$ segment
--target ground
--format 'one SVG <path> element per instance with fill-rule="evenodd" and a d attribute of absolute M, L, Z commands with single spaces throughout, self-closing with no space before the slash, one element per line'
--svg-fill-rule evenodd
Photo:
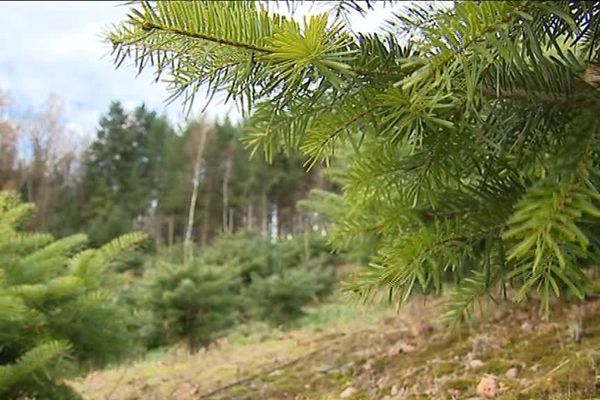
<path fill-rule="evenodd" d="M 581 303 L 556 303 L 550 321 L 543 321 L 538 317 L 535 303 L 514 304 L 506 303 L 487 306 L 474 324 L 462 326 L 450 334 L 439 318 L 440 303 L 416 301 L 399 312 L 379 307 L 352 307 L 336 303 L 319 307 L 311 311 L 300 328 L 288 331 L 268 331 L 262 326 L 250 326 L 243 332 L 238 331 L 209 349 L 191 356 L 180 347 L 156 356 L 157 360 L 140 361 L 114 369 L 92 373 L 71 383 L 87 399 L 109 400 L 218 399 L 291 399 L 297 400 L 356 399 L 478 399 L 477 388 L 482 379 L 493 385 L 498 399 L 600 399 L 600 301 Z"/>

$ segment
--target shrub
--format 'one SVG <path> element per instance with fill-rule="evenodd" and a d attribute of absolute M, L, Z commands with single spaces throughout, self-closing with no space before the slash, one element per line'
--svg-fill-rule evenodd
<path fill-rule="evenodd" d="M 316 234 L 310 234 L 306 236 L 303 235 L 297 236 L 290 240 L 282 240 L 276 244 L 276 251 L 275 260 L 278 265 L 284 268 L 297 265 L 311 260 L 313 261 L 318 258 L 323 265 L 331 265 L 336 264 L 340 261 L 340 257 L 332 253 L 332 250 L 323 236 Z"/>
<path fill-rule="evenodd" d="M 301 235 L 289 240 L 280 240 L 273 243 L 268 238 L 249 233 L 222 236 L 205 254 L 205 260 L 220 264 L 228 263 L 237 266 L 241 280 L 241 295 L 246 301 L 241 311 L 245 316 L 278 324 L 287 324 L 304 314 L 302 308 L 312 301 L 331 293 L 335 279 L 333 265 L 339 261 L 331 252 L 324 237 L 317 235 Z"/>
<path fill-rule="evenodd" d="M 22 203 L 13 192 L 0 192 L 0 398 L 18 398 L 63 399 L 77 396 L 60 381 L 81 366 L 102 365 L 126 355 L 132 347 L 132 338 L 127 323 L 129 316 L 116 302 L 112 287 L 114 275 L 109 269 L 111 261 L 124 250 L 132 248 L 145 238 L 140 234 L 130 234 L 118 238 L 98 249 L 82 250 L 87 238 L 83 235 L 73 235 L 57 241 L 51 235 L 19 231 L 19 226 L 32 211 L 33 205 Z"/>
<path fill-rule="evenodd" d="M 235 265 L 239 270 L 243 283 L 248 284 L 251 282 L 251 275 L 256 274 L 263 276 L 269 275 L 273 271 L 274 265 L 274 246 L 269 239 L 250 232 L 242 232 L 240 233 L 223 235 L 216 240 L 212 245 L 202 250 L 200 254 L 200 259 L 202 263 L 209 265 Z"/>
<path fill-rule="evenodd" d="M 163 263 L 158 268 L 150 279 L 148 291 L 148 303 L 155 317 L 155 323 L 158 329 L 171 338 L 187 340 L 191 352 L 197 351 L 200 346 L 208 344 L 218 332 L 233 325 L 237 319 L 239 306 L 239 299 L 236 290 L 239 285 L 239 271 L 223 266 L 204 266 L 195 261 L 184 265 L 175 265 Z"/>
<path fill-rule="evenodd" d="M 218 265 L 235 264 L 240 270 L 246 284 L 251 281 L 250 275 L 255 273 L 261 276 L 267 276 L 283 268 L 290 268 L 312 259 L 326 257 L 322 261 L 328 264 L 334 264 L 339 262 L 339 257 L 332 254 L 331 249 L 328 245 L 326 239 L 320 235 L 310 234 L 306 237 L 302 235 L 297 236 L 290 240 L 279 240 L 273 243 L 269 237 L 261 236 L 251 232 L 242 232 L 234 234 L 223 235 L 216 240 L 213 245 L 199 251 L 199 256 L 203 263 L 211 265 Z"/>
<path fill-rule="evenodd" d="M 318 269 L 301 266 L 263 277 L 254 274 L 251 283 L 243 291 L 243 296 L 251 301 L 253 307 L 253 315 L 257 318 L 277 324 L 287 324 L 305 314 L 302 308 L 312 301 L 329 293 L 333 283 L 333 276 L 330 269 Z"/>
<path fill-rule="evenodd" d="M 250 233 L 238 233 L 219 237 L 212 246 L 197 249 L 195 258 L 187 264 L 180 264 L 163 260 L 177 260 L 177 255 L 170 251 L 161 251 L 162 257 L 149 272 L 146 284 L 134 285 L 123 294 L 128 303 L 136 310 L 139 337 L 150 348 L 160 346 L 176 340 L 186 340 L 192 352 L 207 344 L 223 331 L 239 322 L 258 320 L 278 324 L 287 324 L 303 314 L 302 308 L 312 301 L 330 293 L 335 281 L 334 268 L 330 267 L 338 260 L 327 249 L 324 238 L 315 236 L 302 237 L 271 243 L 271 239 Z"/>

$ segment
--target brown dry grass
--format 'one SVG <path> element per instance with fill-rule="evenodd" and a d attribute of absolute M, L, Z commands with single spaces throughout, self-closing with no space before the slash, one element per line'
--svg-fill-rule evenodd
<path fill-rule="evenodd" d="M 116 369 L 94 373 L 72 383 L 88 399 L 109 400 L 142 399 L 198 399 L 218 388 L 258 374 L 257 378 L 219 392 L 209 398 L 216 399 L 338 399 L 345 388 L 354 388 L 352 399 L 466 399 L 474 397 L 477 383 L 484 375 L 497 376 L 501 399 L 600 399 L 600 301 L 574 306 L 558 304 L 552 322 L 543 322 L 536 315 L 531 304 L 516 306 L 509 304 L 488 308 L 477 325 L 449 335 L 439 321 L 439 304 L 434 302 L 426 306 L 416 303 L 399 313 L 368 310 L 365 317 L 335 323 L 321 330 L 302 329 L 260 342 L 240 345 L 224 343 L 219 347 L 191 356 L 175 348 L 159 362 L 140 362 Z M 574 316 L 582 321 L 585 334 L 580 342 L 571 340 Z M 508 378 L 503 374 L 512 367 L 517 367 L 520 373 L 516 379 Z M 300 361 L 269 373 L 262 373 L 292 360 Z"/>

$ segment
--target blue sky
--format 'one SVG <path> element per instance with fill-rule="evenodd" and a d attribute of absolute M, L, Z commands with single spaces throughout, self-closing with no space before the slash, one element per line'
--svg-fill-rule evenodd
<path fill-rule="evenodd" d="M 177 101 L 167 106 L 164 101 L 167 96 L 165 85 L 161 83 L 154 83 L 150 72 L 135 77 L 136 71 L 128 66 L 115 70 L 109 55 L 110 47 L 101 41 L 101 34 L 105 28 L 124 19 L 128 8 L 121 2 L 100 1 L 96 2 L 33 2 L 0 2 L 0 88 L 8 95 L 10 104 L 9 112 L 16 115 L 28 109 L 39 107 L 51 93 L 59 95 L 66 104 L 65 118 L 68 128 L 78 135 L 93 135 L 99 115 L 107 109 L 111 100 L 119 100 L 127 107 L 131 108 L 143 102 L 159 112 L 165 112 L 174 123 L 182 123 L 181 105 Z M 234 119 L 240 116 L 234 106 L 215 103 L 208 108 L 207 113 L 210 118 L 221 118 L 229 112 Z M 368 18 L 354 21 L 363 30 L 372 31 L 377 29 L 383 19 L 382 10 L 376 10 Z M 203 98 L 196 101 L 197 110 L 203 108 Z M 300 10 L 301 14 L 309 10 Z"/>

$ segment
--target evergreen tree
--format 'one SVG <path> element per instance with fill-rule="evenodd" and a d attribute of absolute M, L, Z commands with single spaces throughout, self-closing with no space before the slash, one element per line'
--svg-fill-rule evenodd
<path fill-rule="evenodd" d="M 131 248 L 144 239 L 143 235 L 131 234 L 115 239 L 99 249 L 82 249 L 87 238 L 82 234 L 55 240 L 48 234 L 24 232 L 19 229 L 31 212 L 33 205 L 20 203 L 17 195 L 11 192 L 0 192 L 0 398 L 18 398 L 61 399 L 75 397 L 61 380 L 77 371 L 78 366 L 102 365 L 128 354 L 133 347 L 132 336 L 128 329 L 128 315 L 116 302 L 112 286 L 114 277 L 109 268 L 115 257 L 125 249 Z"/>
<path fill-rule="evenodd" d="M 201 346 L 209 344 L 220 331 L 231 326 L 235 322 L 240 303 L 236 289 L 238 285 L 239 277 L 234 268 L 217 267 L 201 265 L 196 262 L 191 262 L 184 265 L 173 265 L 165 264 L 161 265 L 151 278 L 147 301 L 155 317 L 155 322 L 162 328 L 163 334 L 172 339 L 185 339 L 191 352 L 197 352 Z"/>
<path fill-rule="evenodd" d="M 255 2 L 160 2 L 134 5 L 126 22 L 109 33 L 117 63 L 130 56 L 140 69 L 153 68 L 170 80 L 174 96 L 183 95 L 189 105 L 200 88 L 207 87 L 210 93 L 226 92 L 252 114 L 253 132 L 247 142 L 254 148 L 262 147 L 270 160 L 280 148 L 299 148 L 310 158 L 309 166 L 332 157 L 337 146 L 347 142 L 355 148 L 345 190 L 347 213 L 337 224 L 337 243 L 344 243 L 367 232 L 378 237 L 378 249 L 371 268 L 358 281 L 353 289 L 366 296 L 383 288 L 402 303 L 415 291 L 439 292 L 447 275 L 457 283 L 452 318 L 459 319 L 478 297 L 508 283 L 518 288 L 517 300 L 537 291 L 547 314 L 551 297 L 566 292 L 582 299 L 592 290 L 583 266 L 599 254 L 599 130 L 595 111 L 598 104 L 600 1 L 522 1 L 456 2 L 451 10 L 416 2 L 404 12 L 390 13 L 385 34 L 361 34 L 348 25 L 345 13 L 364 10 L 357 1 L 341 1 L 332 13 L 310 16 L 301 22 L 264 10 Z"/>
<path fill-rule="evenodd" d="M 100 120 L 96 139 L 86 151 L 80 178 L 58 191 L 58 203 L 49 218 L 50 232 L 62 235 L 73 233 L 82 225 L 94 244 L 102 244 L 114 237 L 134 229 L 146 231 L 158 243 L 173 244 L 182 241 L 186 226 L 199 138 L 199 127 L 206 122 L 192 120 L 180 132 L 176 132 L 165 119 L 141 106 L 129 113 L 116 101 Z M 264 236 L 273 232 L 282 237 L 299 232 L 303 226 L 298 223 L 299 214 L 295 207 L 296 201 L 304 196 L 313 185 L 316 174 L 306 175 L 302 166 L 303 159 L 297 153 L 288 158 L 276 155 L 272 166 L 259 157 L 250 160 L 250 152 L 239 142 L 243 128 L 226 120 L 209 131 L 203 153 L 194 220 L 193 240 L 203 245 L 212 242 L 216 236 L 241 230 L 262 230 Z"/>
<path fill-rule="evenodd" d="M 192 352 L 209 343 L 225 329 L 240 321 L 263 320 L 278 324 L 286 324 L 303 315 L 304 306 L 329 294 L 334 284 L 336 257 L 329 253 L 329 248 L 322 237 L 312 236 L 307 240 L 303 237 L 271 243 L 270 238 L 253 233 L 246 232 L 219 236 L 211 245 L 202 248 L 198 255 L 189 262 L 181 264 L 159 262 L 157 268 L 149 270 L 148 284 L 139 286 L 139 302 L 142 307 L 150 306 L 154 329 L 142 329 L 142 335 L 151 347 L 162 344 L 166 341 L 185 340 Z"/>
<path fill-rule="evenodd" d="M 243 297 L 249 299 L 253 308 L 251 312 L 255 318 L 268 321 L 278 325 L 289 323 L 305 314 L 303 307 L 322 296 L 330 293 L 334 276 L 327 270 L 316 268 L 309 269 L 305 268 L 292 268 L 264 277 L 254 276 L 251 284 L 243 289 Z"/>
<path fill-rule="evenodd" d="M 93 243 L 100 244 L 135 228 L 143 228 L 143 219 L 153 212 L 159 200 L 163 197 L 166 184 L 163 172 L 165 167 L 165 143 L 168 137 L 175 134 L 165 119 L 146 109 L 143 105 L 135 109 L 131 114 L 126 112 L 117 101 L 110 105 L 108 113 L 101 117 L 96 139 L 89 148 L 84 166 L 85 174 L 83 181 L 84 191 L 87 197 L 83 218 L 88 224 L 87 230 Z"/>

